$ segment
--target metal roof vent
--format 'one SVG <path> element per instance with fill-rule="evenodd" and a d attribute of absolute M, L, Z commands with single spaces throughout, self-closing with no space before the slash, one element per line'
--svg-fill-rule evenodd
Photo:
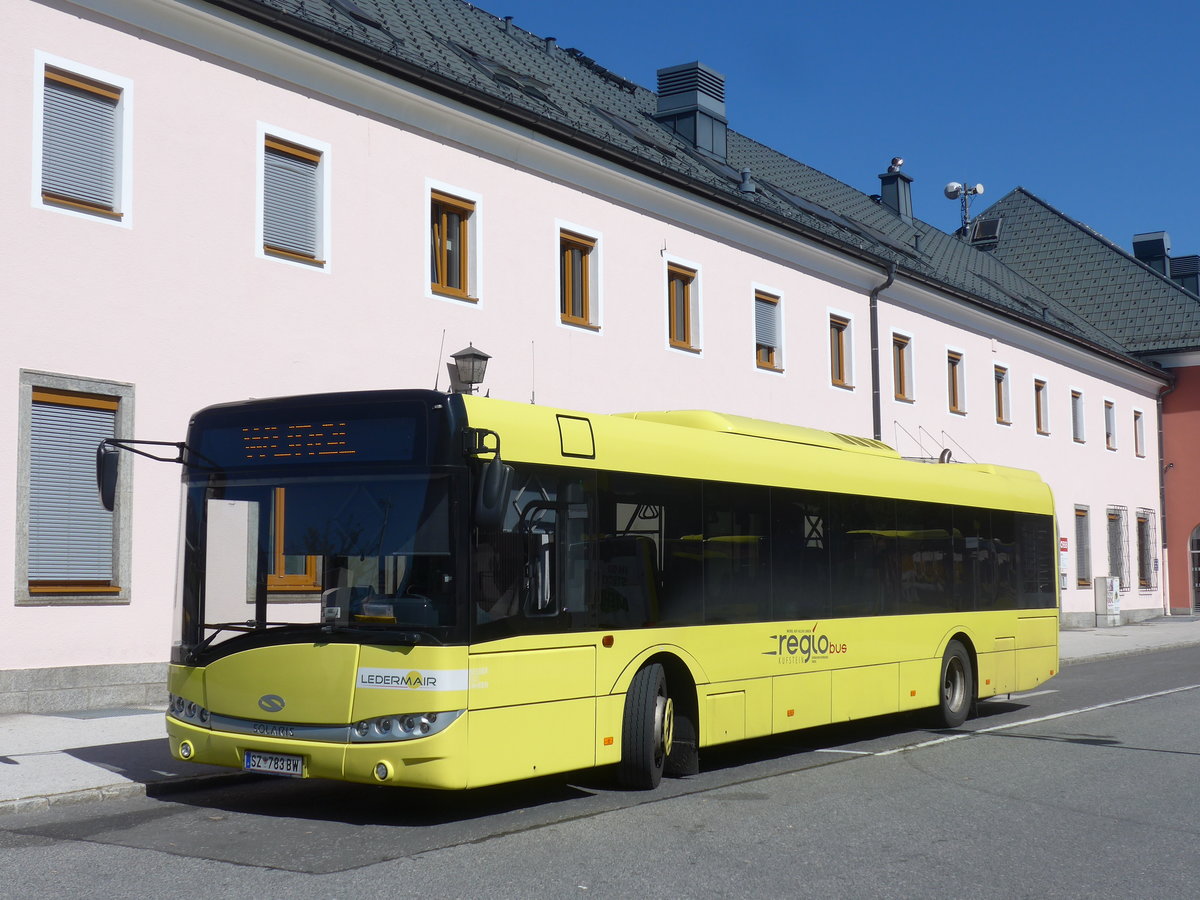
<path fill-rule="evenodd" d="M 1135 234 L 1132 241 L 1134 257 L 1161 274 L 1170 277 L 1168 268 L 1171 245 L 1169 236 L 1165 231 L 1149 233 Z"/>
<path fill-rule="evenodd" d="M 724 161 L 726 157 L 727 120 L 725 113 L 725 76 L 698 61 L 658 69 L 658 99 L 655 117 L 662 125 L 690 142 L 699 150 Z"/>

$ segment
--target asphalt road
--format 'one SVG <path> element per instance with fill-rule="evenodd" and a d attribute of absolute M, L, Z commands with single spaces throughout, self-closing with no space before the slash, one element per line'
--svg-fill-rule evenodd
<path fill-rule="evenodd" d="M 979 715 L 955 732 L 925 730 L 919 716 L 891 717 L 704 753 L 702 774 L 642 794 L 616 791 L 606 771 L 459 794 L 415 792 L 267 777 L 203 791 L 71 807 L 4 819 L 0 828 L 0 897 L 144 898 L 155 897 L 800 897 L 1180 897 L 1200 895 L 1200 866 L 1195 863 L 1200 795 L 1200 647 L 1069 666 L 1041 691 L 980 705 Z"/>

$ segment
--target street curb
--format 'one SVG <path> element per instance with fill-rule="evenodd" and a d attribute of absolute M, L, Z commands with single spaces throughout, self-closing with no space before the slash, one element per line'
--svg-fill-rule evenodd
<path fill-rule="evenodd" d="M 183 777 L 169 781 L 148 783 L 132 782 L 42 796 L 38 796 L 0 801 L 0 818 L 12 815 L 44 811 L 62 806 L 69 806 L 110 800 L 165 797 L 189 791 L 220 787 L 233 783 L 257 781 L 268 777 L 238 772 Z"/>
<path fill-rule="evenodd" d="M 147 784 L 132 782 L 131 783 L 110 785 L 98 788 L 84 789 L 57 794 L 0 801 L 0 817 L 17 814 L 44 811 L 56 807 L 118 799 L 126 799 L 147 796 Z"/>
<path fill-rule="evenodd" d="M 1060 656 L 1060 668 L 1066 666 L 1137 655 L 1152 652 L 1173 650 L 1197 646 L 1197 642 L 1193 640 L 1185 640 L 1180 642 L 1158 645 L 1151 647 L 1143 647 L 1120 650 L 1120 649 L 1099 653 L 1094 653 L 1084 657 L 1064 658 Z"/>

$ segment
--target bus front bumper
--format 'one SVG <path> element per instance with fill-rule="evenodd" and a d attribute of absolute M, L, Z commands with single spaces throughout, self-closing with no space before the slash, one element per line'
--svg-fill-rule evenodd
<path fill-rule="evenodd" d="M 248 769 L 248 753 L 259 754 L 254 762 L 262 763 L 262 753 L 284 763 L 276 774 L 408 787 L 444 789 L 462 789 L 466 787 L 466 723 L 462 719 L 438 734 L 413 740 L 346 744 L 314 741 L 299 741 L 218 731 L 184 722 L 167 715 L 167 731 L 171 753 L 177 760 L 270 774 L 265 768 Z M 286 772 L 286 763 L 299 758 L 298 772 Z"/>

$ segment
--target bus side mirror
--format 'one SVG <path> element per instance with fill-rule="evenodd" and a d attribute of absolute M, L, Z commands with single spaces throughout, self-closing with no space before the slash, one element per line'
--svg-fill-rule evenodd
<path fill-rule="evenodd" d="M 96 450 L 96 478 L 100 501 L 104 508 L 110 512 L 114 510 L 120 451 L 105 441 L 101 441 Z"/>
<path fill-rule="evenodd" d="M 493 529 L 501 527 L 504 520 L 509 498 L 513 476 L 513 468 L 503 463 L 498 455 L 485 464 L 479 484 L 475 502 L 475 523 L 479 528 Z"/>

